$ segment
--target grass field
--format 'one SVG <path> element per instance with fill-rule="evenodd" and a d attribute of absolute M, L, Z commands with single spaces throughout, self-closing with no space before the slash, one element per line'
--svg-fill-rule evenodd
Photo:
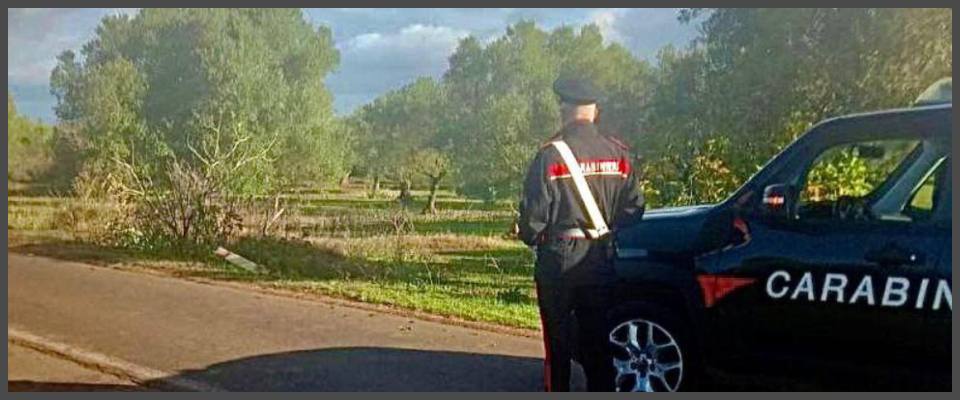
<path fill-rule="evenodd" d="M 101 246 L 81 239 L 63 227 L 62 210 L 76 199 L 31 194 L 12 188 L 8 201 L 8 248 L 12 251 L 105 264 L 131 265 L 162 270 L 179 275 L 245 281 L 268 287 L 329 295 L 465 319 L 523 328 L 537 328 L 539 324 L 532 278 L 533 256 L 525 246 L 506 235 L 513 218 L 508 205 L 461 199 L 444 192 L 438 200 L 439 215 L 419 215 L 426 193 L 414 192 L 416 202 L 406 214 L 393 199 L 396 193 L 386 192 L 382 198 L 369 199 L 361 186 L 351 188 L 299 192 L 286 195 L 284 234 L 279 237 L 246 236 L 226 247 L 268 268 L 267 274 L 253 274 L 234 267 L 209 254 L 178 255 Z"/>

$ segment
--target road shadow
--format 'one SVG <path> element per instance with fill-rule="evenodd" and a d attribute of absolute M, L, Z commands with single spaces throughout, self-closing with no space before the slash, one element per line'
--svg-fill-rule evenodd
<path fill-rule="evenodd" d="M 176 376 L 214 385 L 229 391 L 506 391 L 542 391 L 542 360 L 535 358 L 454 352 L 372 347 L 351 347 L 287 352 L 249 357 L 215 364 L 201 370 L 187 370 Z"/>
<path fill-rule="evenodd" d="M 8 251 L 12 253 L 27 254 L 34 254 L 65 261 L 84 262 L 98 265 L 136 261 L 145 258 L 119 248 L 115 248 L 74 241 L 53 239 L 37 243 L 28 243 L 8 246 Z"/>
<path fill-rule="evenodd" d="M 8 392 L 130 392 L 149 391 L 149 389 L 137 386 L 131 385 L 101 384 L 94 384 L 63 382 L 42 382 L 26 380 L 14 380 L 8 382 Z"/>
<path fill-rule="evenodd" d="M 288 352 L 256 356 L 218 363 L 201 370 L 187 370 L 175 376 L 212 385 L 228 391 L 338 391 L 455 392 L 461 391 L 492 392 L 506 391 L 513 392 L 542 391 L 542 359 L 537 358 L 455 352 L 373 347 L 349 347 Z M 698 386 L 698 391 L 818 391 L 828 388 L 844 391 L 862 389 L 876 384 L 859 383 L 835 386 L 819 380 L 807 381 L 762 375 L 740 376 L 713 375 Z M 585 382 L 582 370 L 574 362 L 571 387 L 575 391 L 585 391 Z M 166 382 L 157 382 L 151 387 L 164 387 Z"/>

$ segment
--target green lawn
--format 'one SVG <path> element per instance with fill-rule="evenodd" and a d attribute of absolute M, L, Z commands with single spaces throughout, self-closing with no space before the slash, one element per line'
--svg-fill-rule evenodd
<path fill-rule="evenodd" d="M 249 274 L 205 253 L 189 255 L 158 254 L 103 246 L 79 240 L 63 228 L 63 210 L 74 199 L 11 193 L 8 202 L 9 250 L 105 264 L 120 264 L 157 269 L 180 275 L 252 282 L 268 287 L 334 296 L 471 320 L 534 329 L 539 325 L 532 276 L 533 254 L 519 242 L 505 236 L 513 218 L 508 205 L 460 199 L 446 193 L 438 201 L 439 215 L 419 215 L 426 193 L 415 192 L 416 202 L 405 215 L 409 222 L 399 234 L 394 222 L 400 212 L 399 206 L 388 197 L 369 200 L 360 190 L 337 190 L 293 193 L 287 196 L 291 219 L 286 238 L 245 237 L 228 246 L 231 250 L 265 266 L 270 273 L 259 275 Z"/>

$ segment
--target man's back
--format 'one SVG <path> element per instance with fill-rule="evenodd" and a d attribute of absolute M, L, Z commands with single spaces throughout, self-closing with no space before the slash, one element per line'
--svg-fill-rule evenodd
<path fill-rule="evenodd" d="M 597 116 L 599 95 L 590 82 L 577 79 L 556 79 L 553 89 L 559 98 L 564 127 L 552 141 L 562 140 L 562 144 L 550 142 L 542 147 L 529 167 L 525 181 L 519 224 L 520 237 L 527 245 L 536 246 L 537 257 L 535 277 L 545 343 L 545 386 L 548 391 L 569 391 L 571 312 L 576 315 L 585 357 L 580 360 L 586 373 L 588 390 L 610 390 L 614 377 L 606 336 L 609 331 L 606 316 L 609 311 L 611 292 L 609 284 L 616 278 L 613 268 L 607 257 L 611 234 L 604 227 L 613 228 L 639 218 L 643 210 L 643 201 L 625 147 L 600 135 L 594 123 Z"/>
<path fill-rule="evenodd" d="M 548 144 L 542 147 L 528 170 L 520 216 L 520 238 L 529 245 L 538 245 L 548 252 L 556 252 L 563 260 L 558 260 L 559 266 L 556 271 L 538 271 L 538 277 L 566 275 L 572 272 L 580 276 L 595 270 L 600 273 L 599 268 L 578 268 L 582 261 L 586 261 L 588 250 L 591 244 L 586 237 L 577 233 L 593 227 L 583 206 L 569 171 L 556 149 Z M 631 167 L 629 154 L 624 146 L 599 134 L 592 123 L 584 121 L 575 121 L 565 126 L 558 136 L 570 147 L 580 164 L 586 181 L 607 224 L 612 227 L 633 223 L 643 212 L 643 199 Z M 583 273 L 579 273 L 578 269 L 584 269 Z"/>

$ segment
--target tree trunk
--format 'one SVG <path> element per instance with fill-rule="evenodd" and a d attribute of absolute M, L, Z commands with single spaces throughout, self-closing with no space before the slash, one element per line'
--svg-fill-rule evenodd
<path fill-rule="evenodd" d="M 349 179 L 351 175 L 351 173 L 349 170 L 341 179 L 339 183 L 340 186 L 343 187 L 347 186 L 349 183 Z"/>
<path fill-rule="evenodd" d="M 519 235 L 519 212 L 516 202 L 510 201 L 510 208 L 512 216 L 512 221 L 508 230 L 506 233 L 506 238 L 516 239 Z M 522 198 L 522 189 L 518 197 L 518 198 Z"/>
<path fill-rule="evenodd" d="M 438 188 L 440 183 L 441 177 L 430 177 L 431 184 L 430 185 L 430 190 L 428 199 L 427 204 L 423 210 L 423 214 L 430 214 L 434 215 L 437 213 L 436 204 L 436 197 Z"/>
<path fill-rule="evenodd" d="M 403 178 L 401 180 L 401 192 L 398 198 L 399 202 L 403 205 L 406 206 L 412 203 L 411 183 L 409 179 Z"/>
<path fill-rule="evenodd" d="M 378 195 L 380 189 L 381 179 L 379 174 L 375 174 L 373 180 L 370 196 L 370 197 L 374 197 Z"/>

